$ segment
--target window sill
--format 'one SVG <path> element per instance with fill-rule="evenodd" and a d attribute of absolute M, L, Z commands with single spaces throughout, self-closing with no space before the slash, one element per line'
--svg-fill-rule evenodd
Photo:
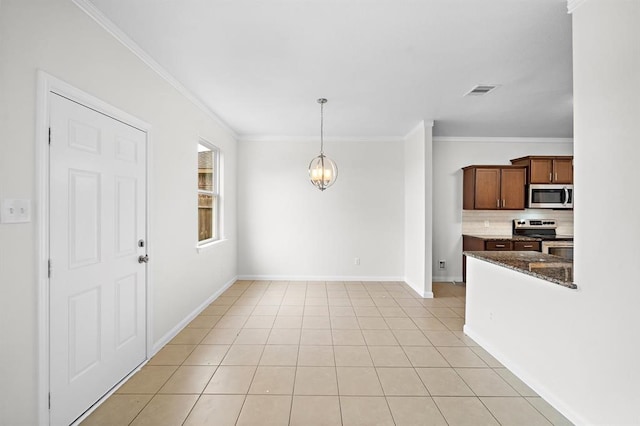
<path fill-rule="evenodd" d="M 207 251 L 215 246 L 219 245 L 222 243 L 226 242 L 228 240 L 225 238 L 221 238 L 219 239 L 214 241 L 208 242 L 204 244 L 196 246 L 196 249 L 198 253 L 202 252 Z"/>

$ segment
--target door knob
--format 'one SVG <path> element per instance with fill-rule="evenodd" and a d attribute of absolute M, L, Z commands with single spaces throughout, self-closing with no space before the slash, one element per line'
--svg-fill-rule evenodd
<path fill-rule="evenodd" d="M 148 255 L 140 255 L 138 258 L 138 262 L 142 264 L 143 263 L 148 263 L 149 259 Z"/>

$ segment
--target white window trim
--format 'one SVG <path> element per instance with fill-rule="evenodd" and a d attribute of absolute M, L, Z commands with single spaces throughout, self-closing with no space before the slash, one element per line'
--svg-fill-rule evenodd
<path fill-rule="evenodd" d="M 200 244 L 196 247 L 197 252 L 200 253 L 207 251 L 218 245 L 219 245 L 228 241 L 226 238 L 219 238 L 221 239 L 213 240 L 206 240 L 207 242 Z"/>
<path fill-rule="evenodd" d="M 218 237 L 200 241 L 198 240 L 199 220 L 197 218 L 196 237 L 196 248 L 199 253 L 216 245 L 227 240 L 224 236 L 223 204 L 223 158 L 221 149 L 217 146 L 203 138 L 198 138 L 198 144 L 206 147 L 215 153 L 215 162 L 214 169 L 217 173 L 217 179 L 214 179 L 215 185 L 214 190 L 210 192 L 197 189 L 197 194 L 204 193 L 212 193 L 217 199 L 214 204 L 215 206 L 214 222 L 212 225 L 214 229 L 214 234 Z M 198 197 L 196 197 L 196 215 L 198 211 Z M 215 218 L 217 218 L 217 223 L 215 223 Z"/>

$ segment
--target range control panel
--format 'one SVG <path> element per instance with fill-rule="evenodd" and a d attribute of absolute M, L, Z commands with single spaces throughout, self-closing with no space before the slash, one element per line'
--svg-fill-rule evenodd
<path fill-rule="evenodd" d="M 554 229 L 557 227 L 557 223 L 555 219 L 514 219 L 514 228 L 519 229 Z"/>

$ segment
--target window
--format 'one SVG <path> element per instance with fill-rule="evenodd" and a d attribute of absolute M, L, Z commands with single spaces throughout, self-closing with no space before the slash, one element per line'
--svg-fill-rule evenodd
<path fill-rule="evenodd" d="M 220 154 L 219 149 L 208 143 L 201 141 L 198 146 L 198 245 L 201 246 L 220 239 L 220 194 L 219 189 L 220 185 Z"/>

